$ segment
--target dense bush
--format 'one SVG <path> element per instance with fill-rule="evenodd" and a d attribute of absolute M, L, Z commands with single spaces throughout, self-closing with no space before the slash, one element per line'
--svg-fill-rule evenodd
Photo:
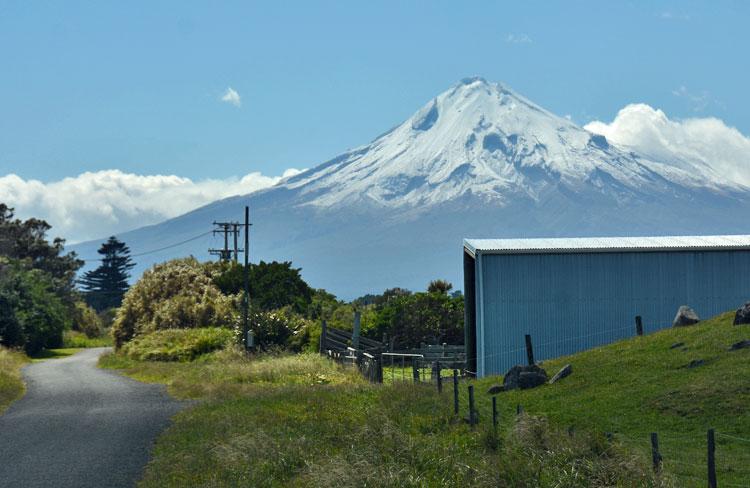
<path fill-rule="evenodd" d="M 267 262 L 261 261 L 257 264 L 250 264 L 248 269 L 250 294 L 252 305 L 263 311 L 276 310 L 289 307 L 297 313 L 305 314 L 312 300 L 313 291 L 302 278 L 300 273 L 301 269 L 292 267 L 292 262 Z M 214 282 L 224 294 L 231 295 L 243 292 L 244 288 L 244 266 L 235 264 L 222 264 L 218 263 L 208 265 L 214 271 L 213 276 Z"/>
<path fill-rule="evenodd" d="M 0 261 L 0 344 L 10 347 L 23 347 L 28 354 L 34 354 L 46 347 L 59 347 L 62 343 L 64 330 L 70 327 L 69 308 L 56 292 L 56 281 L 47 273 L 38 269 L 28 269 L 17 262 L 6 261 Z"/>
<path fill-rule="evenodd" d="M 288 307 L 280 310 L 270 311 L 255 310 L 249 317 L 249 327 L 253 331 L 257 345 L 262 351 L 276 348 L 287 348 L 300 351 L 309 340 L 304 334 L 309 330 L 311 322 L 297 314 Z"/>
<path fill-rule="evenodd" d="M 76 302 L 72 324 L 72 330 L 84 333 L 89 338 L 93 338 L 100 337 L 104 332 L 100 318 L 95 310 L 84 302 Z"/>
<path fill-rule="evenodd" d="M 233 304 L 233 297 L 222 294 L 213 281 L 209 267 L 203 265 L 193 258 L 185 258 L 166 262 L 155 266 L 144 274 L 141 278 L 126 294 L 113 325 L 113 335 L 116 347 L 120 347 L 135 336 L 147 334 L 159 330 L 181 328 L 193 328 L 209 326 L 234 327 L 238 322 L 237 312 Z"/>
<path fill-rule="evenodd" d="M 422 342 L 434 344 L 441 343 L 459 344 L 463 343 L 463 297 L 452 297 L 443 293 L 416 293 L 411 295 L 400 296 L 386 303 L 378 313 L 373 331 L 380 336 L 386 332 L 396 343 L 401 348 L 418 347 Z"/>
<path fill-rule="evenodd" d="M 173 329 L 161 330 L 145 335 L 137 337 L 122 347 L 123 353 L 132 359 L 155 361 L 191 361 L 199 356 L 225 347 L 234 342 L 234 334 L 230 329 L 213 327 L 206 327 L 193 329 Z"/>

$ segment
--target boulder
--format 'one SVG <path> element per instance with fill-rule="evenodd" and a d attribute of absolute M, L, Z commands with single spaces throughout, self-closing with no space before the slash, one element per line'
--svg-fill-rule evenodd
<path fill-rule="evenodd" d="M 496 385 L 492 385 L 487 391 L 487 394 L 491 395 L 495 395 L 500 393 L 504 391 L 504 386 L 502 385 L 494 384 Z"/>
<path fill-rule="evenodd" d="M 690 362 L 686 367 L 689 369 L 695 368 L 701 366 L 705 364 L 705 360 L 701 359 L 695 359 L 690 361 Z"/>
<path fill-rule="evenodd" d="M 748 348 L 750 348 L 750 340 L 743 340 L 733 344 L 729 347 L 729 351 L 733 351 Z"/>
<path fill-rule="evenodd" d="M 693 309 L 683 304 L 678 310 L 673 322 L 673 327 L 689 326 L 697 323 L 701 320 Z"/>
<path fill-rule="evenodd" d="M 521 389 L 528 389 L 537 387 L 547 383 L 548 377 L 546 373 L 532 372 L 521 372 L 518 379 L 518 387 Z"/>
<path fill-rule="evenodd" d="M 536 387 L 546 383 L 548 379 L 546 371 L 537 365 L 524 366 L 520 365 L 515 365 L 505 375 L 503 383 L 504 391 L 506 391 L 518 388 L 524 389 Z"/>
<path fill-rule="evenodd" d="M 733 324 L 736 325 L 750 324 L 750 302 L 747 302 L 740 308 L 736 312 Z"/>
<path fill-rule="evenodd" d="M 566 364 L 562 369 L 555 374 L 549 382 L 551 384 L 553 384 L 561 379 L 562 379 L 568 376 L 572 373 L 572 367 L 570 364 Z"/>

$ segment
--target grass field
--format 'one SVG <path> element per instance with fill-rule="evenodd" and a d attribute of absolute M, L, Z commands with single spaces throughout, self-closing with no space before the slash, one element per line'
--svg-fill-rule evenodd
<path fill-rule="evenodd" d="M 28 362 L 28 358 L 21 352 L 12 351 L 0 346 L 0 414 L 2 414 L 11 402 L 19 398 L 23 395 L 25 389 L 20 370 L 22 366 Z"/>
<path fill-rule="evenodd" d="M 524 415 L 504 422 L 496 435 L 486 417 L 475 430 L 453 414 L 448 388 L 441 396 L 428 384 L 369 385 L 354 370 L 344 369 L 317 355 L 275 356 L 247 359 L 237 352 L 223 351 L 190 363 L 137 361 L 120 355 L 106 355 L 99 363 L 104 367 L 119 369 L 140 380 L 166 383 L 174 396 L 204 400 L 176 416 L 173 425 L 159 438 L 141 486 L 489 486 L 512 487 L 674 486 L 667 479 L 655 479 L 644 461 L 621 446 L 609 443 L 602 433 L 581 431 L 571 436 L 540 418 Z"/>
<path fill-rule="evenodd" d="M 559 383 L 532 390 L 507 392 L 499 396 L 502 418 L 507 419 L 514 414 L 517 404 L 521 404 L 526 412 L 545 416 L 557 425 L 598 432 L 613 432 L 615 440 L 639 451 L 644 459 L 650 458 L 649 433 L 658 432 L 665 469 L 677 476 L 679 486 L 706 486 L 706 430 L 713 427 L 717 433 L 717 468 L 720 486 L 750 486 L 750 348 L 729 352 L 728 347 L 733 343 L 750 338 L 750 326 L 732 326 L 733 313 L 728 313 L 691 327 L 664 330 L 648 336 L 634 338 L 572 356 L 543 362 L 542 366 L 552 375 L 567 363 L 573 364 L 573 374 Z M 499 378 L 485 378 L 476 383 L 477 390 L 483 392 Z M 482 392 L 480 406 L 485 419 L 489 413 L 490 402 Z M 687 369 L 688 362 L 703 359 L 705 365 Z M 685 347 L 669 348 L 683 341 Z"/>

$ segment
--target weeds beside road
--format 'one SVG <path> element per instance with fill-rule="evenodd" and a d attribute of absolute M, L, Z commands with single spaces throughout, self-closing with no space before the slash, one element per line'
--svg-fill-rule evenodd
<path fill-rule="evenodd" d="M 28 363 L 28 359 L 23 353 L 10 350 L 0 346 L 0 413 L 1 415 L 11 402 L 21 397 L 25 389 L 20 370 L 24 365 Z"/>
<path fill-rule="evenodd" d="M 345 369 L 315 354 L 246 358 L 240 352 L 229 350 L 206 355 L 194 362 L 158 362 L 138 361 L 118 355 L 104 356 L 100 363 L 104 367 L 120 369 L 136 379 L 166 383 L 174 396 L 205 400 L 175 417 L 173 425 L 158 440 L 141 486 L 511 486 L 516 487 L 559 486 L 558 480 L 570 478 L 570 486 L 662 486 L 639 459 L 600 436 L 581 433 L 571 437 L 548 425 L 544 419 L 524 415 L 512 421 L 505 419 L 497 435 L 486 420 L 475 430 L 453 415 L 449 394 L 440 395 L 429 385 L 404 384 L 389 386 L 367 384 L 354 369 Z"/>

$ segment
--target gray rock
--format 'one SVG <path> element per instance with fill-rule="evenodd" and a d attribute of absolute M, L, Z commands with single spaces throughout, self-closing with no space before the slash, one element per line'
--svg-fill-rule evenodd
<path fill-rule="evenodd" d="M 750 302 L 747 302 L 740 308 L 736 312 L 733 324 L 736 325 L 750 324 Z"/>
<path fill-rule="evenodd" d="M 743 340 L 733 344 L 729 347 L 728 351 L 733 351 L 748 348 L 750 348 L 750 340 Z"/>
<path fill-rule="evenodd" d="M 495 384 L 496 385 L 492 385 L 487 391 L 487 394 L 491 395 L 495 395 L 500 393 L 504 391 L 504 386 Z"/>
<path fill-rule="evenodd" d="M 572 367 L 570 364 L 566 364 L 560 371 L 558 371 L 548 383 L 553 384 L 561 379 L 562 379 L 572 374 Z"/>
<path fill-rule="evenodd" d="M 677 342 L 679 343 L 675 343 L 670 346 L 670 349 L 674 349 L 679 348 L 684 346 L 686 344 L 683 342 Z"/>
<path fill-rule="evenodd" d="M 695 311 L 691 308 L 683 304 L 678 310 L 673 322 L 673 327 L 689 326 L 698 323 L 700 319 Z"/>
<path fill-rule="evenodd" d="M 521 372 L 519 376 L 518 383 L 518 387 L 521 389 L 528 389 L 537 387 L 547 383 L 548 377 L 546 373 L 532 372 Z"/>
<path fill-rule="evenodd" d="M 686 367 L 689 369 L 695 368 L 701 366 L 705 364 L 705 361 L 702 359 L 695 359 L 691 361 L 690 362 Z"/>
<path fill-rule="evenodd" d="M 518 388 L 531 388 L 547 382 L 548 378 L 546 371 L 537 365 L 526 366 L 516 365 L 511 368 L 506 374 L 503 381 L 504 391 L 508 391 Z M 523 386 L 521 386 L 521 374 L 526 373 L 523 382 Z"/>

